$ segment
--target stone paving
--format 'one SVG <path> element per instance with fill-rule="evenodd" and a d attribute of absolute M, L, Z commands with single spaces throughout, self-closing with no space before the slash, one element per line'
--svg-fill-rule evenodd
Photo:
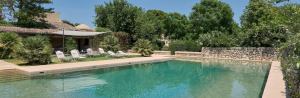
<path fill-rule="evenodd" d="M 20 67 L 18 66 L 14 64 L 13 64 L 0 60 L 0 70 L 4 70 L 13 69 L 17 69 L 15 68 Z"/>
<path fill-rule="evenodd" d="M 281 62 L 273 61 L 270 70 L 268 78 L 264 91 L 262 98 L 287 98 L 290 96 L 287 96 L 286 91 L 287 93 L 286 88 L 285 81 L 283 79 L 283 74 L 280 68 L 281 68 L 280 63 Z"/>
<path fill-rule="evenodd" d="M 119 66 L 123 66 L 133 64 L 149 63 L 154 62 L 165 61 L 169 60 L 173 60 L 175 58 L 162 56 L 157 55 L 153 55 L 150 57 L 131 58 L 123 59 L 106 60 L 98 61 L 81 62 L 75 63 L 67 63 L 61 64 L 43 65 L 35 66 L 19 67 L 15 68 L 17 69 L 24 72 L 26 74 L 30 76 L 34 76 L 42 74 L 53 74 L 69 72 L 78 71 L 89 70 L 107 67 Z"/>

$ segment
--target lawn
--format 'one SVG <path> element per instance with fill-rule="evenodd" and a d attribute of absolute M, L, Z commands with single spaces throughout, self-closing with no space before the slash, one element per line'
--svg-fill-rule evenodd
<path fill-rule="evenodd" d="M 51 62 L 48 64 L 46 65 L 56 64 L 71 63 L 81 62 L 94 61 L 108 60 L 115 59 L 119 59 L 132 58 L 143 57 L 141 56 L 134 56 L 134 55 L 127 57 L 117 57 L 119 58 L 106 57 L 102 55 L 102 56 L 91 57 L 87 56 L 87 58 L 82 60 L 75 60 L 77 61 L 72 60 L 68 61 L 60 62 L 56 59 L 56 60 Z M 33 65 L 26 63 L 28 62 L 24 62 L 20 60 L 14 59 L 1 59 L 1 60 L 11 63 L 21 66 L 35 66 L 37 65 Z M 51 60 L 52 60 L 57 57 L 55 56 L 51 56 Z"/>

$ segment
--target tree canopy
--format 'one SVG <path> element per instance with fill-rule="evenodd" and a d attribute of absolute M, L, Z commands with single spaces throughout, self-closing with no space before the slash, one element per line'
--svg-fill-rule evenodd
<path fill-rule="evenodd" d="M 130 34 L 134 33 L 135 23 L 136 23 L 135 21 L 143 11 L 144 10 L 140 7 L 134 6 L 133 4 L 129 3 L 125 0 L 112 0 L 114 1 L 106 2 L 105 1 L 105 5 L 96 5 L 95 8 L 95 15 L 96 13 L 94 24 L 98 27 L 107 27 L 111 30 L 115 32 L 122 31 L 126 32 Z"/>
<path fill-rule="evenodd" d="M 185 36 L 188 31 L 187 32 L 187 28 L 189 24 L 189 22 L 187 18 L 184 14 L 182 15 L 176 12 L 172 13 L 170 13 L 166 15 L 165 16 L 163 22 L 165 24 L 164 29 L 166 30 L 165 35 L 166 36 L 167 36 L 171 39 L 181 39 Z"/>
<path fill-rule="evenodd" d="M 189 18 L 192 26 L 191 28 L 194 32 L 198 34 L 205 33 L 213 31 L 220 31 L 224 33 L 226 32 L 231 33 L 233 32 L 232 28 L 235 23 L 233 19 L 234 12 L 233 14 L 231 7 L 227 4 L 223 2 L 215 0 L 201 0 L 201 2 L 196 4 L 192 8 L 193 11 L 190 14 Z"/>
<path fill-rule="evenodd" d="M 20 23 L 32 23 L 36 20 L 43 22 L 45 22 L 44 18 L 46 18 L 47 17 L 45 13 L 48 12 L 52 12 L 54 8 L 45 8 L 41 5 L 45 4 L 49 4 L 54 3 L 50 0 L 1 0 L 4 2 L 0 3 L 0 9 L 9 15 L 13 16 L 14 19 L 18 19 L 16 20 Z"/>

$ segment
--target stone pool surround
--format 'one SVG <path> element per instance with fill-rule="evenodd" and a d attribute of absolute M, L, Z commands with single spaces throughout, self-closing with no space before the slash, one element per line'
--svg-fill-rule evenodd
<path fill-rule="evenodd" d="M 176 58 L 172 57 L 168 57 L 156 55 L 154 55 L 150 57 L 132 58 L 122 59 L 106 60 L 96 61 L 82 62 L 72 63 L 56 64 L 48 65 L 30 66 L 25 67 L 19 66 L 15 68 L 15 69 L 19 70 L 25 74 L 29 76 L 35 76 L 49 74 L 56 74 L 69 72 L 80 71 L 97 69 L 102 68 L 110 67 L 123 66 L 135 64 L 142 64 L 146 63 L 159 62 L 173 60 Z"/>
<path fill-rule="evenodd" d="M 30 76 L 34 76 L 48 74 L 54 74 L 70 72 L 88 70 L 90 70 L 102 68 L 120 66 L 124 66 L 134 64 L 141 64 L 146 63 L 159 62 L 173 60 L 175 59 L 175 56 L 157 55 L 152 55 L 152 57 L 135 58 L 121 59 L 112 60 L 94 61 L 87 62 L 71 63 L 60 64 L 46 65 L 35 66 L 25 67 L 18 66 L 11 64 L 10 69 L 17 69 Z M 251 60 L 247 60 L 219 58 L 201 58 L 204 59 L 213 59 L 230 60 L 245 61 L 260 62 L 271 63 L 271 66 L 269 74 L 264 90 L 262 98 L 285 98 L 287 97 L 286 92 L 286 88 L 285 83 L 283 79 L 283 75 L 281 70 L 280 69 L 280 62 L 276 61 L 269 61 Z M 185 58 L 200 58 L 198 57 L 182 57 Z M 1 64 L 7 63 L 3 61 L 2 63 L 0 61 L 0 65 Z"/>
<path fill-rule="evenodd" d="M 276 61 L 280 60 L 280 57 L 277 56 L 279 52 L 279 48 L 265 47 L 202 47 L 202 52 L 189 52 L 179 51 L 175 51 L 175 56 L 193 56 L 198 57 L 217 58 L 236 59 L 246 60 L 250 60 L 269 61 Z M 153 54 L 158 55 L 171 55 L 171 52 L 169 51 L 154 51 Z"/>

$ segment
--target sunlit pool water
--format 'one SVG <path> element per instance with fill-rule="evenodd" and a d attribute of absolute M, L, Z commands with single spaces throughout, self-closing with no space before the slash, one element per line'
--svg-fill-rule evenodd
<path fill-rule="evenodd" d="M 0 72 L 0 98 L 133 98 L 131 97 L 138 98 L 256 98 L 261 97 L 267 78 L 270 67 L 270 64 L 266 63 L 260 63 L 239 61 L 217 60 L 207 60 L 202 59 L 190 61 L 177 60 L 162 62 L 115 67 L 93 70 L 60 74 L 50 75 L 46 75 L 34 77 L 28 77 L 19 73 L 16 71 L 8 71 Z"/>

